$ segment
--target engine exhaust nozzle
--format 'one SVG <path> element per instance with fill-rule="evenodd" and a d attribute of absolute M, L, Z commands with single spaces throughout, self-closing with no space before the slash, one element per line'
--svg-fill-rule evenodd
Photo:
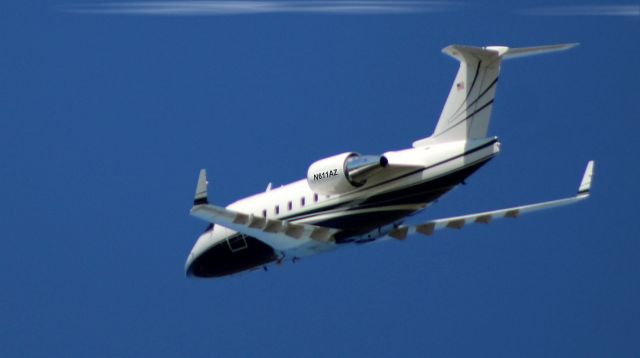
<path fill-rule="evenodd" d="M 350 157 L 345 164 L 345 172 L 349 181 L 355 186 L 361 186 L 366 183 L 367 179 L 379 172 L 388 165 L 388 159 L 384 156 L 379 156 L 371 155 L 361 156 L 355 155 Z"/>

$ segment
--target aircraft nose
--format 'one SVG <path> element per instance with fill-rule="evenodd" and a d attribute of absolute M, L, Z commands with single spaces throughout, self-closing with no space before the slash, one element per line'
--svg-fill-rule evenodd
<path fill-rule="evenodd" d="M 188 256 L 186 261 L 185 264 L 185 272 L 187 277 L 193 277 L 193 264 L 196 259 L 196 256 L 192 250 Z"/>
<path fill-rule="evenodd" d="M 188 256 L 185 263 L 185 272 L 187 277 L 191 277 L 198 276 L 194 271 L 199 261 L 202 261 L 201 257 L 206 250 L 212 245 L 211 238 L 211 232 L 208 228 L 205 232 L 200 235 L 195 243 Z"/>
<path fill-rule="evenodd" d="M 190 253 L 185 263 L 185 272 L 187 277 L 196 278 L 209 278 L 225 276 L 248 270 L 265 265 L 276 260 L 277 256 L 272 247 L 254 238 L 247 236 L 241 236 L 235 233 L 231 234 L 232 239 L 241 239 L 244 244 L 244 247 L 233 250 L 232 244 L 228 242 L 230 235 L 224 233 L 219 233 L 218 237 L 206 233 L 200 236 Z"/>

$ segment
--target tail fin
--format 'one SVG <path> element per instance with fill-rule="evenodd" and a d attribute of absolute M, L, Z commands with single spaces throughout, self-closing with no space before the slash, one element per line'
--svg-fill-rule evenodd
<path fill-rule="evenodd" d="M 502 46 L 472 47 L 453 45 L 446 47 L 441 51 L 460 61 L 460 66 L 435 130 L 432 136 L 414 142 L 413 147 L 420 147 L 430 143 L 482 138 L 486 137 L 499 74 L 502 60 L 564 50 L 577 46 L 577 44 L 560 44 L 544 46 L 523 48 L 511 48 Z"/>

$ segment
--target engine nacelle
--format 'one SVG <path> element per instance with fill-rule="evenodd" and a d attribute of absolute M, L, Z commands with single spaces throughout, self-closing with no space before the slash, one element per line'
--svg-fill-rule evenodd
<path fill-rule="evenodd" d="M 363 186 L 370 177 L 385 167 L 388 163 L 387 159 L 383 156 L 362 156 L 356 153 L 348 152 L 316 161 L 309 167 L 307 175 L 307 182 L 311 189 L 316 193 L 324 195 L 330 195 L 347 193 L 359 187 Z"/>

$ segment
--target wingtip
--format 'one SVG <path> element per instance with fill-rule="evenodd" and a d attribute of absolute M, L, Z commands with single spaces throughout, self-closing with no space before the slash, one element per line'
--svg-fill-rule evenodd
<path fill-rule="evenodd" d="M 566 50 L 574 48 L 580 45 L 580 43 L 576 42 L 572 42 L 574 43 L 567 43 L 555 45 L 556 47 L 557 45 L 558 50 Z"/>
<path fill-rule="evenodd" d="M 582 195 L 584 196 L 589 195 L 589 194 L 591 188 L 592 180 L 594 172 L 594 168 L 595 164 L 593 160 L 590 160 L 587 164 L 587 166 L 584 173 L 579 187 L 578 194 L 578 195 Z"/>
<path fill-rule="evenodd" d="M 197 186 L 194 199 L 194 206 L 197 205 L 208 204 L 207 182 L 206 169 L 201 169 L 199 175 Z"/>
<path fill-rule="evenodd" d="M 581 44 L 577 42 L 573 42 L 575 43 L 568 43 L 556 45 L 558 46 L 556 51 L 564 51 L 572 49 L 579 46 Z"/>

